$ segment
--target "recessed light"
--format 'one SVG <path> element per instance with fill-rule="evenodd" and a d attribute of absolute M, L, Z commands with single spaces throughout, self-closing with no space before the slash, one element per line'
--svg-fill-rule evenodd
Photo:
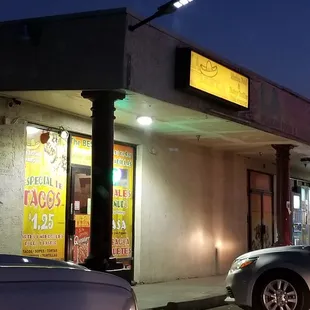
<path fill-rule="evenodd" d="M 137 121 L 140 125 L 145 126 L 149 126 L 153 123 L 153 119 L 151 117 L 147 116 L 139 116 L 141 117 L 137 117 Z"/>

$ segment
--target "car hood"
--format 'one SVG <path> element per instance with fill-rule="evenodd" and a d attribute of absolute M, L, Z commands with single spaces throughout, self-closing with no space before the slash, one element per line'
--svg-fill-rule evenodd
<path fill-rule="evenodd" d="M 252 251 L 244 254 L 236 258 L 239 259 L 237 260 L 244 259 L 250 257 L 255 257 L 260 256 L 265 254 L 278 253 L 282 252 L 295 251 L 310 250 L 310 247 L 306 246 L 280 246 L 278 247 L 274 247 L 258 250 Z"/>
<path fill-rule="evenodd" d="M 31 266 L 32 267 L 19 266 L 1 267 L 0 268 L 0 284 L 8 282 L 50 282 L 70 282 L 99 284 L 115 286 L 120 287 L 128 291 L 131 291 L 131 286 L 128 282 L 121 278 L 108 273 L 92 271 L 87 269 L 65 268 L 57 267 L 53 267 Z"/>

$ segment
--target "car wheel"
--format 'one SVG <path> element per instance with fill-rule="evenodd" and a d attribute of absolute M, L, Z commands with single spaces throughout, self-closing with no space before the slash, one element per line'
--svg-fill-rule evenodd
<path fill-rule="evenodd" d="M 306 292 L 302 283 L 296 276 L 292 275 L 287 276 L 283 275 L 273 275 L 265 277 L 258 286 L 256 291 L 254 292 L 253 305 L 253 309 L 258 310 L 304 310 L 305 302 L 305 296 Z"/>

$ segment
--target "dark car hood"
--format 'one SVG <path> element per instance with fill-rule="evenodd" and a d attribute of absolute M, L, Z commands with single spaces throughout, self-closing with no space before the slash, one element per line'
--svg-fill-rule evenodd
<path fill-rule="evenodd" d="M 295 251 L 310 250 L 310 247 L 308 246 L 281 246 L 279 247 L 274 247 L 258 250 L 249 252 L 242 255 L 237 258 L 238 260 L 240 259 L 244 259 L 250 257 L 255 257 L 260 256 L 266 254 L 277 253 L 282 252 Z"/>

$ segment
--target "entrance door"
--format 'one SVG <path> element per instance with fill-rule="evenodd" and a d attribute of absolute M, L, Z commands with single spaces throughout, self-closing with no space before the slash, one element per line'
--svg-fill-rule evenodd
<path fill-rule="evenodd" d="M 273 202 L 273 177 L 270 175 L 252 171 L 250 171 L 249 174 L 249 240 L 249 246 L 250 250 L 255 250 L 265 248 L 272 246 L 274 239 Z"/>
<path fill-rule="evenodd" d="M 69 221 L 71 224 L 69 239 L 68 246 L 68 260 L 78 264 L 83 263 L 88 256 L 90 244 L 90 233 L 91 189 L 91 168 L 87 166 L 73 165 L 71 167 L 71 182 L 70 205 L 70 217 Z"/>

